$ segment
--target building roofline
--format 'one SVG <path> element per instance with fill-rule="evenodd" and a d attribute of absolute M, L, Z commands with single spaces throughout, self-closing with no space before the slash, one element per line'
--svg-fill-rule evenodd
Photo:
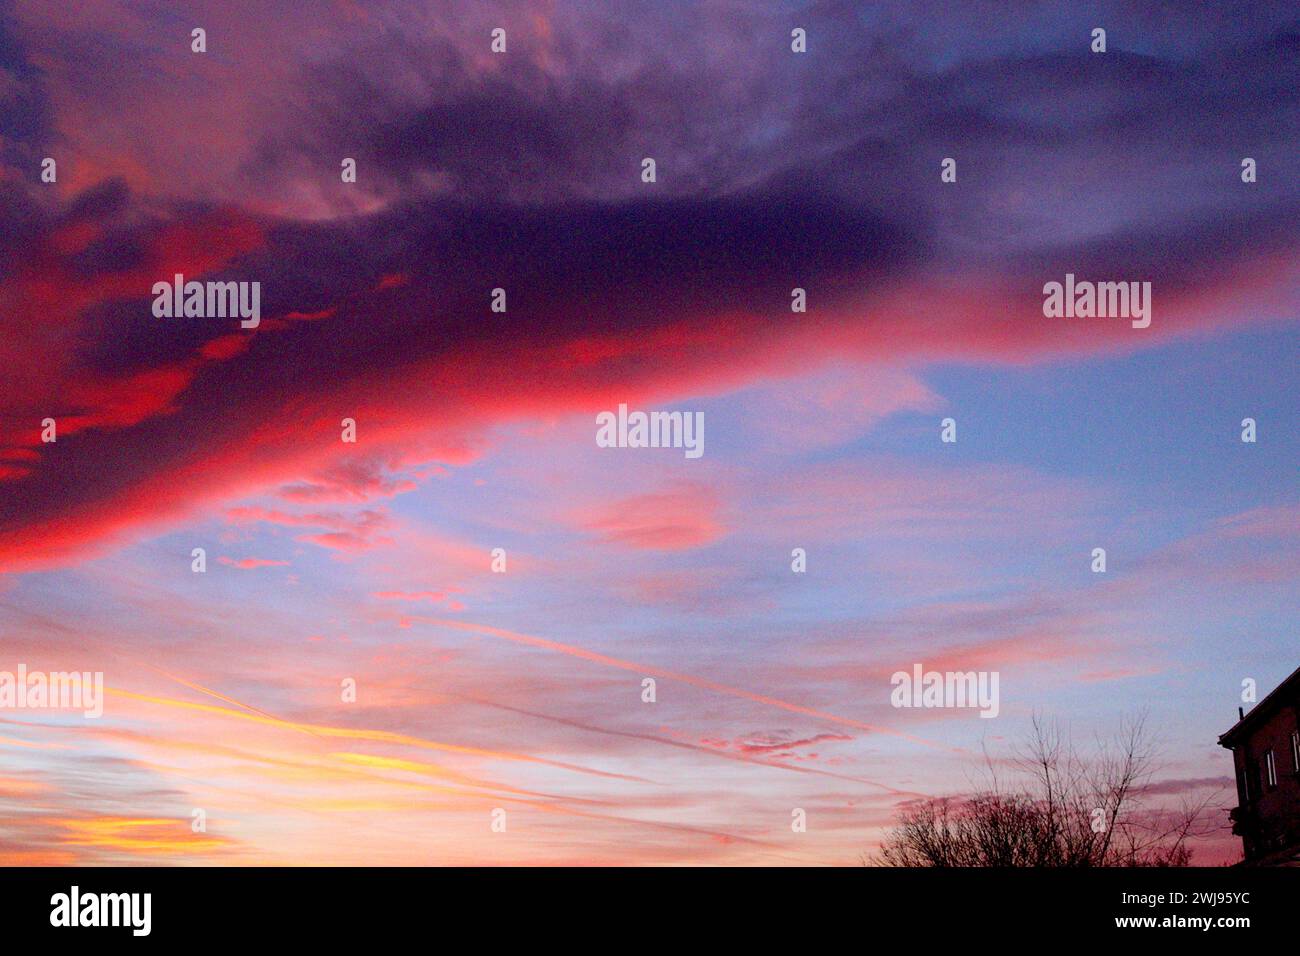
<path fill-rule="evenodd" d="M 1280 706 L 1285 690 L 1294 684 L 1300 691 L 1300 667 L 1298 667 L 1227 731 L 1220 735 L 1218 741 L 1219 745 L 1229 749 L 1233 747 L 1233 740 L 1237 737 L 1251 724 L 1273 710 L 1276 706 Z"/>

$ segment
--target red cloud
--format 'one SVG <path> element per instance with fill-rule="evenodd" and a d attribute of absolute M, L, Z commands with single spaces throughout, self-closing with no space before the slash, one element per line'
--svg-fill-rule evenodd
<path fill-rule="evenodd" d="M 147 231 L 140 260 L 123 269 L 84 276 L 47 241 L 0 286 L 1 358 L 20 371 L 0 391 L 6 422 L 19 423 L 0 435 L 0 446 L 40 450 L 41 459 L 26 465 L 7 457 L 7 500 L 0 500 L 0 569 L 50 567 L 241 496 L 279 485 L 288 501 L 357 500 L 407 491 L 413 479 L 349 461 L 467 463 L 481 453 L 491 426 L 504 421 L 579 414 L 630 403 L 717 392 L 777 374 L 790 375 L 835 358 L 876 363 L 943 358 L 1023 362 L 1054 355 L 1126 349 L 1243 315 L 1252 303 L 1270 301 L 1288 273 L 1273 260 L 1223 262 L 1211 286 L 1186 282 L 1164 296 L 1158 321 L 1139 340 L 1121 323 L 1084 328 L 1043 320 L 1033 270 L 970 278 L 959 287 L 859 251 L 891 233 L 870 216 L 852 216 L 813 202 L 781 222 L 782 240 L 770 249 L 765 196 L 684 206 L 510 213 L 526 221 L 517 238 L 503 238 L 473 216 L 456 228 L 479 230 L 433 272 L 375 262 L 333 290 L 337 314 L 255 335 L 245 349 L 222 337 L 206 342 L 176 322 L 140 339 L 144 353 L 90 367 L 63 347 L 73 337 L 117 353 L 112 336 L 87 318 L 95 309 L 143 298 L 159 274 L 202 275 L 260 247 L 264 228 L 227 213 Z M 717 502 L 703 489 L 681 488 L 631 499 L 577 516 L 577 524 L 613 544 L 652 551 L 705 546 L 728 531 Z M 494 324 L 464 319 L 486 308 L 470 277 L 521 270 L 550 278 L 510 302 L 527 315 L 505 339 Z M 792 268 L 826 289 L 815 322 L 787 323 L 784 277 Z M 293 250 L 276 248 L 247 263 L 288 308 L 300 283 L 276 271 Z M 56 446 L 38 446 L 37 424 L 56 405 L 74 429 Z M 342 529 L 327 529 L 312 542 L 346 550 L 366 546 Z M 358 446 L 340 442 L 341 419 L 358 421 Z M 905 405 L 927 406 L 925 392 L 904 381 Z M 740 235 L 756 261 L 722 253 Z M 412 237 L 401 256 L 421 262 L 429 251 Z M 401 274 L 408 281 L 373 292 L 376 276 Z M 576 301 L 566 289 L 588 288 L 602 276 L 601 292 Z M 46 325 L 11 327 L 32 313 L 49 315 Z M 337 244 L 339 236 L 323 231 L 311 241 Z M 318 293 L 299 299 L 307 309 L 320 305 Z M 552 259 L 527 264 L 540 247 Z M 698 216 L 711 217 L 712 229 L 698 230 Z M 828 232 L 840 237 L 827 249 L 820 244 Z M 69 395 L 86 407 L 61 405 Z M 671 245 L 682 258 L 661 255 Z"/>

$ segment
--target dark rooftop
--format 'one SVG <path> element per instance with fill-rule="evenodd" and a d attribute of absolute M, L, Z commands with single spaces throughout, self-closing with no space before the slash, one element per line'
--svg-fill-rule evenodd
<path fill-rule="evenodd" d="M 1293 693 L 1300 697 L 1300 668 L 1297 668 L 1275 688 L 1261 700 L 1231 728 L 1219 737 L 1219 745 L 1231 749 L 1237 741 L 1252 725 L 1275 711 L 1289 695 Z"/>

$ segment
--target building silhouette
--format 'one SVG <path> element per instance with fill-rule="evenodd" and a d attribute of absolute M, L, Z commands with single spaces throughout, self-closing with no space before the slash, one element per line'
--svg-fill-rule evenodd
<path fill-rule="evenodd" d="M 1231 812 L 1232 832 L 1242 838 L 1246 864 L 1275 865 L 1300 865 L 1300 669 L 1297 669 L 1219 738 L 1219 744 L 1233 752 L 1238 804 Z"/>

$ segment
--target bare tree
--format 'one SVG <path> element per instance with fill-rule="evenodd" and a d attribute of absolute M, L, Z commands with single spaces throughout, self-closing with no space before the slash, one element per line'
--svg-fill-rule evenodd
<path fill-rule="evenodd" d="M 1027 743 L 1009 763 L 1019 786 L 1007 790 L 991 757 L 987 759 L 988 784 L 969 797 L 928 799 L 903 806 L 897 826 L 887 837 L 875 862 L 889 866 L 920 867 L 966 866 L 985 867 L 1186 866 L 1191 858 L 1187 841 L 1219 827 L 1206 812 L 1215 794 L 1194 805 L 1185 801 L 1178 809 L 1152 807 L 1144 792 L 1156 768 L 1155 751 L 1147 734 L 1144 714 L 1127 721 L 1110 742 L 1099 741 L 1095 755 L 1086 760 L 1062 736 L 1058 727 L 1035 717 Z"/>

